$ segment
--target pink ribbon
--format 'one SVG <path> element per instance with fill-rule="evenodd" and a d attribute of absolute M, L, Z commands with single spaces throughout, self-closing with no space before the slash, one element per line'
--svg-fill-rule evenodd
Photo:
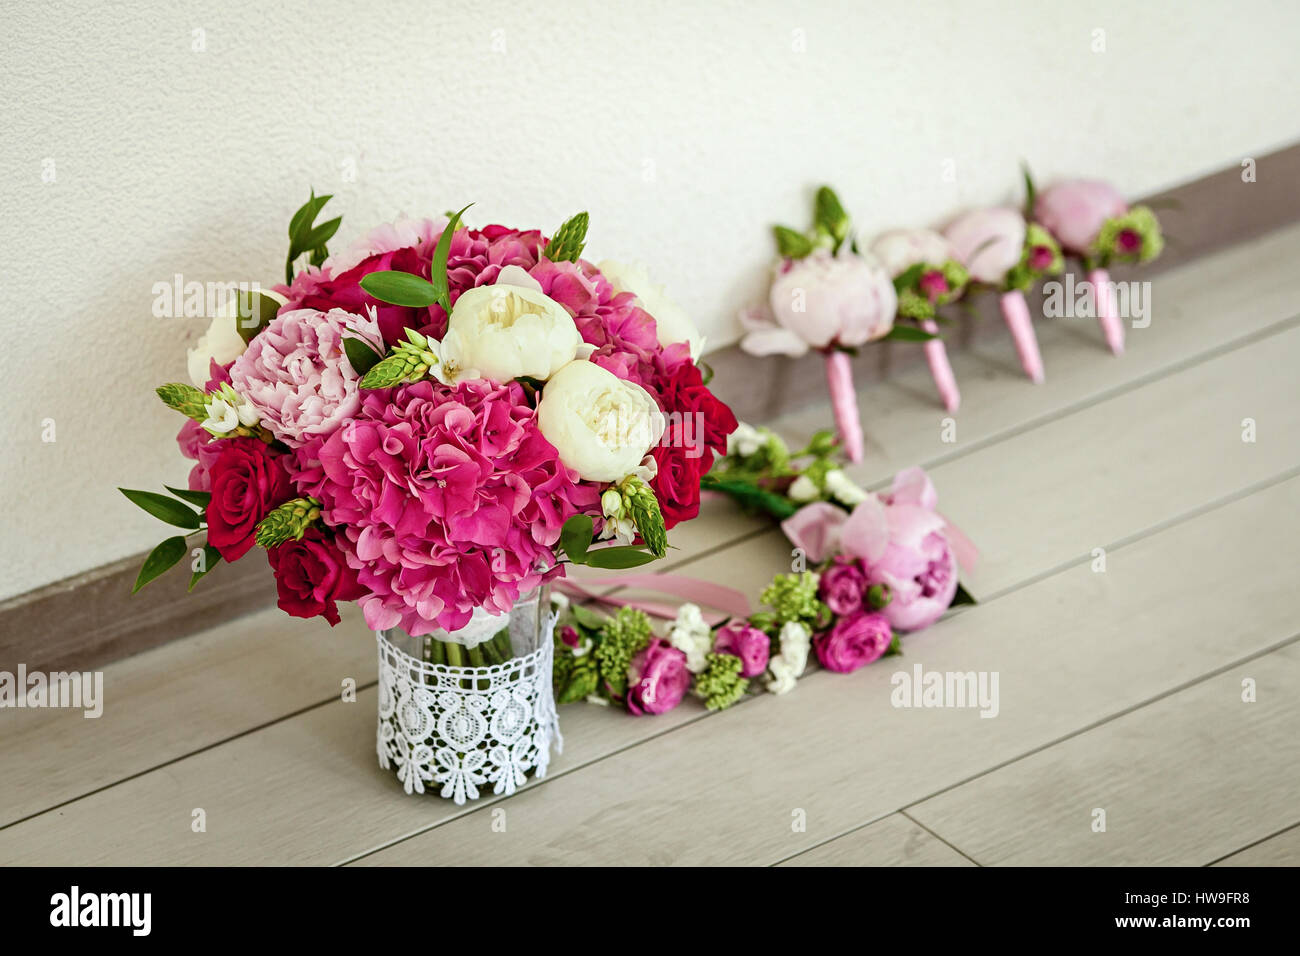
<path fill-rule="evenodd" d="M 1114 289 L 1107 270 L 1103 268 L 1095 268 L 1088 273 L 1088 280 L 1092 286 L 1096 304 L 1097 317 L 1107 343 L 1113 354 L 1120 355 L 1124 352 L 1125 336 L 1123 324 L 1118 315 Z"/>
<path fill-rule="evenodd" d="M 1045 379 L 1043 365 L 1033 326 L 1024 294 L 1018 290 L 1011 290 L 1002 295 L 1000 301 L 1001 310 L 1016 347 L 1022 368 L 1028 377 L 1036 384 L 1042 384 Z"/>
<path fill-rule="evenodd" d="M 849 355 L 842 351 L 835 349 L 825 352 L 827 382 L 830 395 L 834 419 L 848 460 L 853 463 L 861 463 L 864 453 L 863 434 L 859 418 L 858 408 Z"/>
<path fill-rule="evenodd" d="M 603 576 L 589 585 L 565 578 L 555 580 L 553 587 L 571 597 L 590 599 L 607 605 L 633 607 L 655 617 L 671 620 L 676 617 L 680 605 L 627 599 L 596 592 L 593 587 L 617 587 L 653 591 L 679 598 L 684 601 L 719 609 L 720 614 L 704 614 L 705 619 L 712 625 L 726 618 L 747 618 L 752 612 L 748 596 L 736 589 L 680 575 L 643 573 Z"/>
<path fill-rule="evenodd" d="M 944 343 L 939 337 L 924 342 L 924 350 L 931 373 L 937 389 L 946 409 L 951 412 L 957 411 L 961 402 L 960 394 Z M 933 335 L 938 335 L 938 326 L 934 320 L 926 320 L 922 322 L 923 330 Z"/>

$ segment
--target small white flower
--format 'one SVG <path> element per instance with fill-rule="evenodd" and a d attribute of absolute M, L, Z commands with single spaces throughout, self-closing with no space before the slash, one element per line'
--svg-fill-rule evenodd
<path fill-rule="evenodd" d="M 211 433 L 218 435 L 229 434 L 241 425 L 251 427 L 260 421 L 257 410 L 244 398 L 236 393 L 228 383 L 222 385 L 220 390 L 208 396 L 210 401 L 205 402 L 204 408 L 209 417 L 200 424 Z"/>
<path fill-rule="evenodd" d="M 776 655 L 769 660 L 769 669 L 765 687 L 768 692 L 778 695 L 783 695 L 794 689 L 796 685 L 797 677 L 793 667 L 780 655 Z"/>
<path fill-rule="evenodd" d="M 765 441 L 765 436 L 760 430 L 746 423 L 742 423 L 727 437 L 727 454 L 744 458 L 755 454 L 763 445 Z"/>
<path fill-rule="evenodd" d="M 780 654 L 778 655 L 790 669 L 795 677 L 801 676 L 805 669 L 811 645 L 811 636 L 807 628 L 799 622 L 791 621 L 783 625 L 779 634 Z"/>
<path fill-rule="evenodd" d="M 825 483 L 826 489 L 833 498 L 846 505 L 852 507 L 867 499 L 869 494 L 866 490 L 850 479 L 842 469 L 835 469 L 828 472 L 825 477 Z"/>
<path fill-rule="evenodd" d="M 819 498 L 821 493 L 816 484 L 806 475 L 800 475 L 789 487 L 788 494 L 791 499 L 798 502 L 808 502 Z"/>
<path fill-rule="evenodd" d="M 559 591 L 552 591 L 551 598 L 552 607 L 562 614 L 571 604 L 569 597 L 565 594 Z"/>
<path fill-rule="evenodd" d="M 703 617 L 699 606 L 691 603 L 686 603 L 681 606 L 668 638 L 671 645 L 686 655 L 686 667 L 693 673 L 700 673 L 707 665 L 706 656 L 712 650 L 713 640 L 712 630 Z"/>

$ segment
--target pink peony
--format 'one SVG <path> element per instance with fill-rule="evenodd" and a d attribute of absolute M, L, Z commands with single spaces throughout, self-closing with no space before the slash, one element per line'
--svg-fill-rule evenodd
<path fill-rule="evenodd" d="M 754 355 L 783 354 L 797 356 L 811 348 L 822 349 L 838 345 L 852 347 L 883 337 L 891 331 L 898 303 L 891 277 L 876 261 L 845 251 L 833 256 L 828 250 L 818 250 L 803 258 L 785 260 L 780 266 L 769 291 L 770 317 L 750 311 L 740 317 L 748 330 L 741 347 Z"/>
<path fill-rule="evenodd" d="M 883 613 L 877 612 L 865 613 L 859 612 L 840 619 L 831 629 L 816 636 L 813 641 L 813 647 L 822 666 L 834 672 L 850 673 L 880 658 L 888 650 L 893 637 L 889 621 Z"/>
<path fill-rule="evenodd" d="M 862 609 L 867 583 L 861 564 L 857 561 L 837 557 L 830 567 L 822 573 L 819 585 L 819 596 L 836 615 L 845 616 Z"/>
<path fill-rule="evenodd" d="M 714 651 L 738 657 L 742 663 L 741 677 L 750 678 L 763 673 L 767 666 L 770 652 L 770 638 L 765 632 L 750 625 L 745 620 L 734 620 L 718 630 L 715 638 Z"/>
<path fill-rule="evenodd" d="M 971 211 L 958 218 L 944 230 L 944 235 L 951 244 L 958 259 L 965 265 L 974 280 L 998 286 L 1002 285 L 1008 271 L 1018 264 L 1022 255 L 1027 230 L 1023 216 L 1019 210 L 1009 207 L 992 207 Z"/>
<path fill-rule="evenodd" d="M 1086 253 L 1093 244 L 1106 221 L 1121 216 L 1128 211 L 1128 206 L 1122 195 L 1107 182 L 1079 180 L 1055 184 L 1038 194 L 1034 206 L 1034 216 L 1058 241 L 1065 250 L 1079 254 Z"/>
<path fill-rule="evenodd" d="M 429 382 L 366 393 L 354 424 L 335 432 L 315 450 L 320 466 L 314 483 L 326 523 L 342 528 L 337 540 L 370 596 L 360 600 L 368 625 L 376 631 L 399 625 L 412 635 L 463 628 L 477 605 L 502 614 L 526 591 L 557 573 L 553 549 L 564 521 L 576 513 L 598 513 L 599 488 L 578 482 L 540 432 L 521 385 L 477 380 L 450 387 Z"/>
<path fill-rule="evenodd" d="M 236 360 L 230 371 L 232 386 L 258 410 L 263 424 L 280 440 L 294 448 L 313 438 L 328 436 L 353 417 L 361 405 L 357 375 L 343 352 L 344 331 L 356 331 L 358 317 L 337 309 L 324 313 L 308 309 L 282 312 L 252 340 L 247 351 Z"/>
<path fill-rule="evenodd" d="M 626 704 L 630 712 L 635 715 L 664 713 L 679 705 L 690 685 L 692 675 L 686 666 L 686 654 L 661 638 L 655 638 L 633 658 L 629 666 Z"/>

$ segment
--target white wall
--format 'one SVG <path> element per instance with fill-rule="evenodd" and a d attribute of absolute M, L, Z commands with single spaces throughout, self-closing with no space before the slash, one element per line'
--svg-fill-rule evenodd
<path fill-rule="evenodd" d="M 715 346 L 735 340 L 734 311 L 760 285 L 773 220 L 805 225 L 812 188 L 834 182 L 863 231 L 933 221 L 962 206 L 1012 197 L 1020 157 L 1030 159 L 1041 180 L 1075 172 L 1109 176 L 1128 192 L 1142 194 L 1295 140 L 1300 98 L 1293 67 L 1300 6 L 1290 2 L 1049 4 L 1045 2 L 625 3 L 560 0 L 510 7 L 494 3 L 107 3 L 75 1 L 6 5 L 0 20 L 0 287 L 7 312 L 0 365 L 4 447 L 0 470 L 0 599 L 146 548 L 161 538 L 161 527 L 112 490 L 183 482 L 187 469 L 171 440 L 180 421 L 152 396 L 154 384 L 184 377 L 184 348 L 203 331 L 194 320 L 151 318 L 151 286 L 179 272 L 188 280 L 275 280 L 282 270 L 287 218 L 313 187 L 338 194 L 329 210 L 345 216 L 340 241 L 397 212 L 434 213 L 475 200 L 474 219 L 552 228 L 575 210 L 591 210 L 590 254 L 644 260 L 693 313 Z M 54 419 L 56 442 L 42 442 L 44 420 Z M 1097 28 L 1105 30 L 1105 53 L 1091 50 Z M 191 49 L 201 28 L 207 50 Z M 41 179 L 49 159 L 57 181 Z"/>

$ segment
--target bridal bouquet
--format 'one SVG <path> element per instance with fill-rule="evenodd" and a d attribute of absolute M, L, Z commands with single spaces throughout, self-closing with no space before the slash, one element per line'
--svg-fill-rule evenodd
<path fill-rule="evenodd" d="M 687 318 L 638 267 L 582 260 L 588 215 L 570 218 L 553 236 L 496 225 L 467 229 L 456 215 L 385 223 L 332 257 L 326 246 L 340 221 L 314 222 L 329 196 L 313 197 L 292 219 L 285 285 L 232 298 L 188 357 L 192 382 L 162 385 L 158 396 L 187 419 L 177 439 L 184 454 L 196 461 L 187 488 L 124 492 L 135 504 L 189 533 L 164 540 L 146 559 L 136 590 L 189 554 L 187 538 L 206 531 L 206 545 L 195 551 L 191 587 L 221 561 L 236 561 L 260 545 L 276 578 L 280 607 L 290 615 L 338 621 L 338 601 L 357 601 L 373 631 L 400 627 L 410 635 L 457 632 L 476 615 L 504 615 L 528 592 L 564 573 L 564 561 L 600 567 L 629 568 L 665 555 L 667 530 L 698 512 L 701 480 L 737 423 L 727 407 L 712 396 L 698 362 L 701 339 Z M 449 663 L 462 663 L 463 650 L 453 642 L 442 652 Z"/>

